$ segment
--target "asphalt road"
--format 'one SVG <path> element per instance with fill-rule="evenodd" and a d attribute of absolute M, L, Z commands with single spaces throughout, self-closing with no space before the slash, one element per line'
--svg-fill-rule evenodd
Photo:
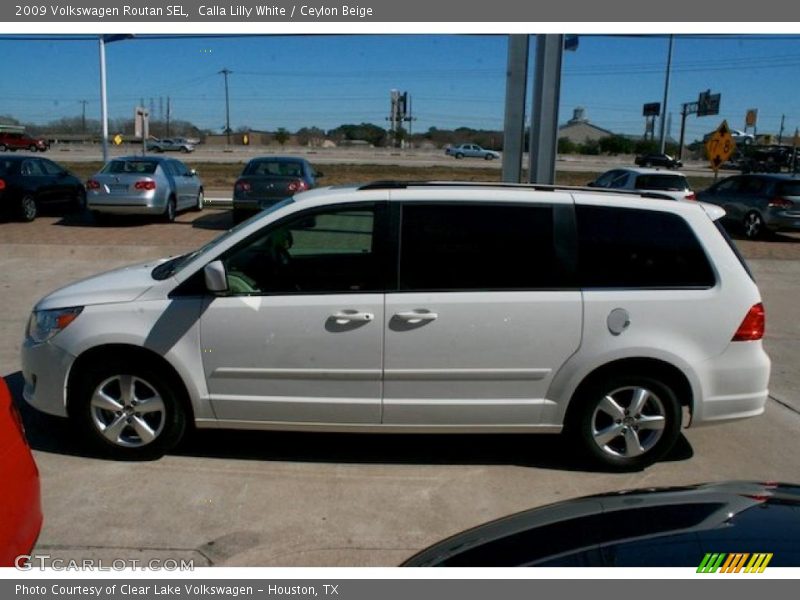
<path fill-rule="evenodd" d="M 750 261 L 766 302 L 768 327 L 765 344 L 774 362 L 770 399 L 764 416 L 726 425 L 688 430 L 669 459 L 637 474 L 594 473 L 556 436 L 409 436 L 206 431 L 194 435 L 174 453 L 153 462 L 114 462 L 92 455 L 62 420 L 47 417 L 21 405 L 27 430 L 41 472 L 45 522 L 36 551 L 63 558 L 192 559 L 196 565 L 257 566 L 392 566 L 440 538 L 508 513 L 572 497 L 621 489 L 737 479 L 800 481 L 796 444 L 800 431 L 800 322 L 796 304 L 800 293 L 799 238 L 787 237 L 742 245 L 747 256 L 770 256 Z M 7 377 L 18 402 L 22 384 L 18 351 L 31 306 L 40 296 L 72 280 L 125 264 L 191 249 L 230 225 L 227 211 L 182 215 L 175 225 L 143 222 L 98 228 L 89 221 L 46 216 L 32 224 L 0 223 L 0 306 L 0 374 Z"/>
<path fill-rule="evenodd" d="M 460 167 L 491 168 L 501 169 L 503 160 L 459 159 L 445 155 L 443 150 L 346 147 L 326 148 L 259 146 L 209 146 L 201 145 L 192 154 L 170 153 L 181 160 L 199 162 L 242 163 L 256 156 L 271 155 L 288 155 L 305 157 L 315 165 L 338 164 L 362 164 L 397 165 L 413 167 L 450 166 L 456 164 Z M 624 164 L 633 166 L 633 155 L 606 156 L 589 156 L 567 155 L 557 157 L 557 170 L 581 172 L 598 172 Z M 62 144 L 53 146 L 45 155 L 55 161 L 74 162 L 102 161 L 100 146 L 86 146 Z M 680 170 L 687 175 L 712 177 L 713 173 L 706 161 L 685 160 L 685 167 Z M 125 144 L 121 146 L 110 146 L 110 157 L 122 156 L 141 153 L 141 146 Z M 523 165 L 527 164 L 527 153 L 523 158 Z M 737 172 L 731 171 L 722 174 L 732 174 Z"/>

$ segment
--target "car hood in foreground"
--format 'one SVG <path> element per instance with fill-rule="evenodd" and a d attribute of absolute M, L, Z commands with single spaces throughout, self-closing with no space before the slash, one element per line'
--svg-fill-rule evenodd
<path fill-rule="evenodd" d="M 460 533 L 435 544 L 407 560 L 402 566 L 448 566 L 489 567 L 545 564 L 550 560 L 581 550 L 596 549 L 609 544 L 623 544 L 630 541 L 674 539 L 676 535 L 689 532 L 695 540 L 707 539 L 720 552 L 725 546 L 725 536 L 733 534 L 739 552 L 751 551 L 747 538 L 759 537 L 759 546 L 770 547 L 765 552 L 778 552 L 775 546 L 786 547 L 787 541 L 794 546 L 800 523 L 796 513 L 800 510 L 800 486 L 789 484 L 745 482 L 721 482 L 673 488 L 657 488 L 615 492 L 570 500 L 514 514 Z M 697 566 L 703 555 L 679 558 Z M 640 563 L 627 565 L 619 562 L 614 566 L 648 566 L 640 556 Z"/>
<path fill-rule="evenodd" d="M 57 290 L 42 298 L 37 304 L 34 310 L 43 310 L 76 306 L 83 306 L 134 301 L 158 282 L 150 275 L 154 267 L 164 261 L 163 259 L 120 268 L 75 282 Z"/>

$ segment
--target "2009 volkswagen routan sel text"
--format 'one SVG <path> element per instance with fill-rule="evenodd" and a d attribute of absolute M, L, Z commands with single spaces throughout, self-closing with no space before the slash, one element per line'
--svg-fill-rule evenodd
<path fill-rule="evenodd" d="M 332 187 L 306 192 L 275 205 L 194 252 L 168 260 L 120 269 L 73 284 L 44 297 L 33 310 L 22 352 L 26 400 L 41 411 L 72 418 L 88 437 L 118 456 L 156 457 L 178 442 L 186 427 L 389 432 L 567 432 L 594 460 L 611 469 L 639 469 L 655 461 L 673 446 L 683 425 L 698 425 L 758 415 L 765 409 L 770 362 L 762 347 L 764 315 L 758 288 L 717 221 L 725 212 L 718 207 L 621 193 L 537 186 L 381 182 L 358 187 Z"/>

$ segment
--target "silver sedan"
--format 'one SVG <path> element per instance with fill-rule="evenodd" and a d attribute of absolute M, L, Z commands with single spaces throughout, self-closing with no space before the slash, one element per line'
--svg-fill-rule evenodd
<path fill-rule="evenodd" d="M 161 216 L 167 221 L 173 221 L 177 212 L 184 209 L 202 210 L 204 202 L 203 184 L 196 172 L 180 161 L 171 158 L 142 156 L 130 156 L 111 160 L 87 182 L 87 207 L 96 215 L 152 215 Z"/>

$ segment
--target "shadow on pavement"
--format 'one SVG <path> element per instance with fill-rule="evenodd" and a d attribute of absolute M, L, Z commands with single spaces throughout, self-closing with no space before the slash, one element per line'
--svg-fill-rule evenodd
<path fill-rule="evenodd" d="M 520 434 L 464 434 L 372 434 L 314 433 L 226 430 L 197 430 L 189 432 L 185 440 L 170 454 L 179 456 L 223 459 L 320 463 L 426 465 L 510 465 L 569 471 L 598 471 L 593 465 L 588 464 L 564 436 Z M 30 446 L 37 451 L 93 458 L 109 458 L 77 438 L 68 420 L 39 413 L 22 400 L 23 377 L 19 371 L 5 377 L 9 388 L 22 416 Z M 687 439 L 682 434 L 672 451 L 662 462 L 686 461 L 694 455 Z"/>

